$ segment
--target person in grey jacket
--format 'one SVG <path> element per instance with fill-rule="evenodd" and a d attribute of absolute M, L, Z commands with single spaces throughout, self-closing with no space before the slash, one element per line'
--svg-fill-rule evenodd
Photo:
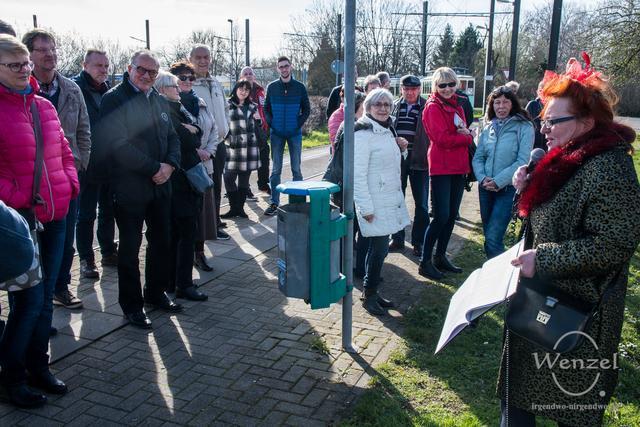
<path fill-rule="evenodd" d="M 78 85 L 71 80 L 61 75 L 57 69 L 57 54 L 55 37 L 50 33 L 41 29 L 34 29 L 23 35 L 23 41 L 30 53 L 30 57 L 34 65 L 33 74 L 38 81 L 40 88 L 39 94 L 49 100 L 55 106 L 65 137 L 69 142 L 74 158 L 77 171 L 81 174 L 87 169 L 91 148 L 91 137 L 89 116 L 83 95 Z M 78 198 L 71 200 L 66 220 L 66 231 L 63 255 L 58 276 L 47 278 L 55 281 L 54 304 L 72 309 L 82 308 L 82 301 L 73 294 L 69 289 L 71 278 L 70 272 L 75 250 L 73 246 L 78 212 Z"/>
<path fill-rule="evenodd" d="M 512 176 L 519 167 L 526 164 L 531 152 L 534 140 L 534 128 L 527 113 L 521 107 L 516 95 L 508 88 L 502 86 L 493 90 L 487 100 L 486 124 L 479 136 L 479 142 L 473 160 L 473 168 L 479 184 L 479 201 L 485 239 L 484 247 L 486 255 L 490 259 L 504 252 L 503 239 L 511 217 L 515 190 L 511 184 Z"/>

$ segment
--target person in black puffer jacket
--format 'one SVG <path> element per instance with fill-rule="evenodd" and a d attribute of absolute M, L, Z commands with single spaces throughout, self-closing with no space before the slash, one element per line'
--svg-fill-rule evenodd
<path fill-rule="evenodd" d="M 196 119 L 180 102 L 180 95 L 178 87 L 178 78 L 172 74 L 161 71 L 154 85 L 160 94 L 167 99 L 170 109 L 170 118 L 180 140 L 180 151 L 181 155 L 180 168 L 171 177 L 172 190 L 171 205 L 171 228 L 170 251 L 171 275 L 169 281 L 168 292 L 176 292 L 176 297 L 199 301 L 206 300 L 207 295 L 197 290 L 192 281 L 192 268 L 198 218 L 202 207 L 202 195 L 193 190 L 184 172 L 197 165 L 201 161 L 196 150 L 200 147 L 200 140 L 202 131 L 196 124 Z"/>

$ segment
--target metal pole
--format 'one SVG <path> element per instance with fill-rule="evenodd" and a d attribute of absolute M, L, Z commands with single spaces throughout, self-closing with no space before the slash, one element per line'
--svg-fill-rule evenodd
<path fill-rule="evenodd" d="M 146 49 L 149 50 L 150 50 L 150 36 L 149 19 L 145 20 L 146 34 Z"/>
<path fill-rule="evenodd" d="M 34 14 L 33 16 L 32 14 L 33 18 L 33 24 L 34 28 L 37 28 L 38 26 L 37 17 L 38 16 Z"/>
<path fill-rule="evenodd" d="M 557 66 L 558 52 L 559 38 L 560 26 L 561 22 L 562 4 L 562 0 L 554 0 L 552 20 L 551 27 L 551 33 L 547 69 L 556 71 L 555 70 Z"/>
<path fill-rule="evenodd" d="M 511 39 L 511 48 L 509 68 L 509 80 L 516 80 L 516 72 L 517 52 L 518 40 L 519 26 L 520 4 L 520 0 L 514 0 L 513 7 L 513 19 Z"/>
<path fill-rule="evenodd" d="M 250 29 L 249 19 L 245 19 L 245 66 L 250 66 Z"/>
<path fill-rule="evenodd" d="M 338 13 L 337 18 L 337 22 L 336 45 L 336 60 L 340 62 L 341 52 L 341 44 L 342 22 L 342 15 Z M 336 72 L 336 85 L 337 87 L 340 83 L 340 74 L 339 70 L 337 74 Z"/>
<path fill-rule="evenodd" d="M 230 37 L 229 41 L 230 51 L 230 64 L 229 87 L 229 92 L 231 92 L 232 87 L 233 87 L 234 75 L 234 69 L 233 42 L 233 20 L 231 19 L 227 19 L 230 24 Z"/>
<path fill-rule="evenodd" d="M 420 74 L 421 76 L 425 76 L 426 72 L 426 55 L 427 33 L 428 6 L 428 1 L 423 1 L 423 19 L 422 32 L 421 51 Z"/>
<path fill-rule="evenodd" d="M 353 171 L 354 159 L 354 124 L 355 120 L 354 101 L 355 73 L 355 34 L 356 24 L 355 20 L 356 0 L 345 0 L 345 66 L 344 70 L 345 76 L 344 82 L 345 86 L 344 97 L 345 108 L 344 127 L 343 192 L 343 210 L 348 219 L 347 233 L 343 240 L 343 271 L 346 275 L 348 288 L 353 289 L 353 226 L 354 210 L 353 199 L 354 177 Z M 342 299 L 342 345 L 344 350 L 350 353 L 356 353 L 357 350 L 352 343 L 352 311 L 353 297 L 351 289 Z"/>
<path fill-rule="evenodd" d="M 482 104 L 484 113 L 486 106 L 486 99 L 488 94 L 491 90 L 493 75 L 493 52 L 492 48 L 493 38 L 494 18 L 495 6 L 495 0 L 490 0 L 490 10 L 488 34 L 488 42 L 486 52 L 486 56 L 484 78 L 484 86 Z"/>

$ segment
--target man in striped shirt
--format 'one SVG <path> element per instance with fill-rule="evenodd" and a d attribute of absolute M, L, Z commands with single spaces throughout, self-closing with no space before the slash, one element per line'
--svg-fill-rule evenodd
<path fill-rule="evenodd" d="M 414 255 L 420 256 L 422 251 L 422 244 L 425 232 L 429 222 L 428 211 L 429 178 L 428 169 L 427 152 L 429 141 L 421 119 L 422 113 L 426 100 L 420 96 L 421 83 L 418 77 L 411 75 L 407 75 L 401 78 L 401 98 L 395 101 L 392 114 L 395 128 L 399 137 L 403 137 L 409 142 L 408 149 L 409 153 L 406 159 L 402 160 L 401 171 L 401 179 L 403 192 L 405 193 L 408 179 L 415 203 L 415 209 L 411 240 Z M 404 249 L 405 243 L 405 232 L 402 230 L 392 236 L 392 241 L 389 246 L 389 251 L 400 251 Z"/>

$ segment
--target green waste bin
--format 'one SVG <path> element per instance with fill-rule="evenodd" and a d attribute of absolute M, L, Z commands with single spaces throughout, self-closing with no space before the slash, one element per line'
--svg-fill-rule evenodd
<path fill-rule="evenodd" d="M 347 217 L 340 213 L 338 208 L 330 204 L 330 194 L 340 191 L 340 187 L 335 184 L 324 181 L 294 181 L 278 185 L 277 190 L 289 196 L 289 203 L 278 208 L 277 219 L 278 251 L 278 281 L 281 292 L 288 297 L 300 298 L 311 304 L 312 309 L 325 308 L 338 301 L 349 291 L 345 275 L 341 273 L 341 239 L 346 235 L 347 225 Z"/>

